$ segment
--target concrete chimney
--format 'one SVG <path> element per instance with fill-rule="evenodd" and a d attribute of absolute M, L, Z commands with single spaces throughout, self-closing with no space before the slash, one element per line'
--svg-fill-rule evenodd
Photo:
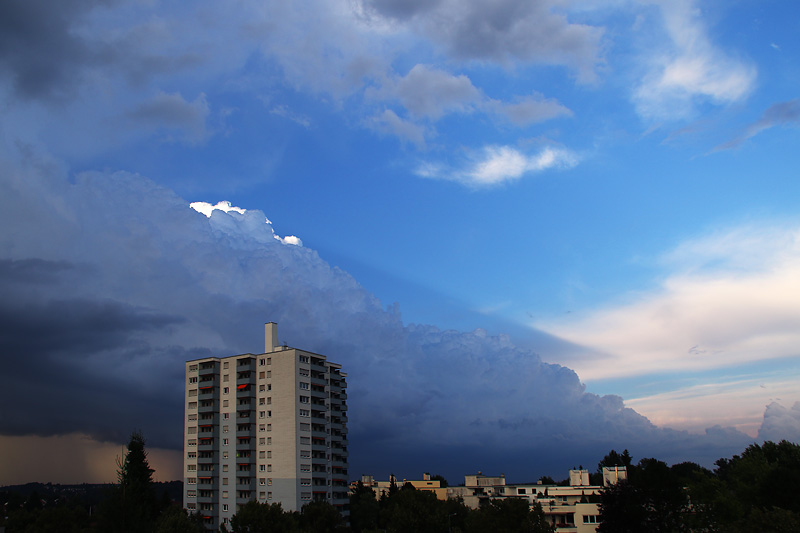
<path fill-rule="evenodd" d="M 269 353 L 275 351 L 275 348 L 279 346 L 278 342 L 277 331 L 277 323 L 270 322 L 265 324 L 265 353 Z"/>

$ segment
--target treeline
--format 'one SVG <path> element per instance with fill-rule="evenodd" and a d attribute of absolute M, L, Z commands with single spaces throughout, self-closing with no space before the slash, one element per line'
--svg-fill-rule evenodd
<path fill-rule="evenodd" d="M 713 471 L 692 463 L 679 463 L 670 467 L 658 459 L 646 458 L 633 465 L 627 451 L 621 455 L 613 451 L 601 462 L 601 466 L 627 466 L 628 479 L 601 491 L 599 533 L 657 532 L 716 532 L 747 533 L 758 532 L 795 533 L 800 531 L 800 445 L 784 441 L 777 443 L 768 441 L 761 445 L 754 444 L 746 448 L 744 452 L 729 459 L 719 459 Z"/>

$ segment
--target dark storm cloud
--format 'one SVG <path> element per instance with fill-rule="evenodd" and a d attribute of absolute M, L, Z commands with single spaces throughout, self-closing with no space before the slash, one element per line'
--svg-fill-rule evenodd
<path fill-rule="evenodd" d="M 144 178 L 126 173 L 86 173 L 68 181 L 56 167 L 30 153 L 23 163 L 1 162 L 9 179 L 0 182 L 0 227 L 19 229 L 0 233 L 0 272 L 12 273 L 0 286 L 7 296 L 0 304 L 2 331 L 0 401 L 16 408 L 1 412 L 0 434 L 9 435 L 81 432 L 122 443 L 133 428 L 141 428 L 154 446 L 181 448 L 184 362 L 192 358 L 262 351 L 264 321 L 278 321 L 280 342 L 324 354 L 343 365 L 348 375 L 349 421 L 353 471 L 381 474 L 389 456 L 398 466 L 415 464 L 424 451 L 464 471 L 492 456 L 491 466 L 533 475 L 547 465 L 563 470 L 572 465 L 553 462 L 567 450 L 601 457 L 612 447 L 627 447 L 652 456 L 658 450 L 682 450 L 685 444 L 719 457 L 740 449 L 748 437 L 738 433 L 700 437 L 659 429 L 614 396 L 589 395 L 573 370 L 542 361 L 534 352 L 514 345 L 508 338 L 473 332 L 445 331 L 426 325 L 403 325 L 397 306 L 385 308 L 348 274 L 327 264 L 312 250 L 278 241 L 262 212 L 249 211 L 243 214 L 214 211 L 210 219 L 190 209 L 184 199 Z M 36 225 L 20 225 L 18 221 L 35 214 Z"/>
<path fill-rule="evenodd" d="M 71 31 L 72 25 L 97 3 L 89 0 L 66 0 L 55 2 L 44 0 L 4 0 L 0 5 L 0 67 L 13 81 L 17 94 L 30 98 L 45 97 L 68 90 L 75 79 L 75 71 L 92 60 L 93 52 L 84 40 Z"/>

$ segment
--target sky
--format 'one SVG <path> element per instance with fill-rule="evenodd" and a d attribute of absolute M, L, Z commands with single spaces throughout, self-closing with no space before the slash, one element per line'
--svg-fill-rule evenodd
<path fill-rule="evenodd" d="M 764 439 L 800 441 L 800 334 L 800 6 L 787 1 L 383 0 L 322 1 L 10 0 L 0 3 L 0 348 L 0 450 L 18 459 L 0 464 L 0 483 L 113 481 L 114 461 L 133 429 L 142 429 L 160 480 L 181 477 L 184 361 L 263 350 L 263 322 L 278 322 L 280 342 L 327 355 L 348 373 L 350 474 L 412 477 L 431 470 L 454 480 L 479 470 L 522 482 L 548 475 L 560 480 L 578 463 L 591 468 L 612 448 L 672 462 L 695 461 L 707 466 Z"/>

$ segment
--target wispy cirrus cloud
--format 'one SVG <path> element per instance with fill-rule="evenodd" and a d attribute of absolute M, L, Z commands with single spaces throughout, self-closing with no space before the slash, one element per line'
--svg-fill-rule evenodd
<path fill-rule="evenodd" d="M 711 42 L 699 9 L 692 0 L 679 0 L 667 2 L 656 2 L 660 9 L 670 42 L 666 48 L 650 54 L 646 59 L 648 72 L 634 92 L 633 99 L 639 114 L 649 119 L 660 120 L 682 119 L 690 116 L 696 103 L 702 99 L 717 104 L 728 104 L 745 98 L 753 89 L 757 76 L 757 70 L 753 64 L 721 49 Z"/>
<path fill-rule="evenodd" d="M 747 126 L 737 137 L 712 149 L 711 153 L 737 148 L 749 139 L 768 129 L 778 126 L 795 126 L 800 125 L 800 98 L 774 104 L 767 109 L 762 115 L 760 119 Z"/>
<path fill-rule="evenodd" d="M 570 319 L 547 324 L 539 323 L 537 327 L 604 354 L 604 357 L 584 358 L 574 363 L 583 379 L 591 380 L 640 375 L 666 371 L 678 372 L 721 368 L 763 360 L 799 357 L 800 340 L 800 301 L 795 296 L 800 293 L 800 230 L 794 225 L 772 226 L 766 224 L 742 227 L 684 243 L 663 257 L 665 268 L 670 272 L 655 289 L 629 296 L 627 303 L 609 305 Z"/>
<path fill-rule="evenodd" d="M 547 146 L 535 152 L 525 152 L 510 146 L 487 146 L 474 154 L 472 158 L 459 169 L 433 163 L 425 163 L 416 168 L 416 174 L 422 177 L 455 181 L 474 188 L 490 187 L 513 181 L 551 169 L 568 169 L 578 164 L 579 158 L 577 154 L 565 148 Z"/>

